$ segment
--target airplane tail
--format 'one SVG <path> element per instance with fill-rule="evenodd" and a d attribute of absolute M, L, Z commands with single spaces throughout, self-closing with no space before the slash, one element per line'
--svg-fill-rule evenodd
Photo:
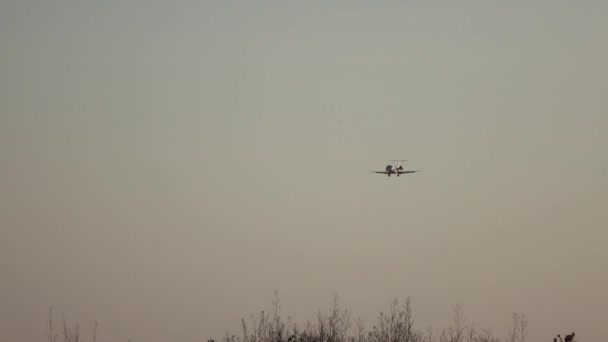
<path fill-rule="evenodd" d="M 401 166 L 401 162 L 404 162 L 408 160 L 392 160 L 397 162 L 397 169 L 403 170 L 402 169 L 404 168 Z"/>

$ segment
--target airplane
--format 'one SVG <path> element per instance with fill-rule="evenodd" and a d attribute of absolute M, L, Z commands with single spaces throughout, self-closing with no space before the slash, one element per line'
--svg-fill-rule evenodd
<path fill-rule="evenodd" d="M 396 174 L 398 177 L 402 174 L 407 174 L 411 173 L 420 172 L 420 170 L 413 170 L 405 171 L 400 163 L 405 161 L 407 160 L 392 160 L 397 162 L 396 166 L 391 164 L 387 165 L 385 169 L 385 171 L 370 171 L 374 173 L 385 174 L 390 178 L 391 174 Z"/>

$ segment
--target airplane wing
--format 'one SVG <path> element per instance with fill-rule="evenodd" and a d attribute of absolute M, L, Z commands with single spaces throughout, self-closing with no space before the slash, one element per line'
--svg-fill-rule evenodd
<path fill-rule="evenodd" d="M 369 171 L 373 173 L 386 174 L 386 171 Z"/>
<path fill-rule="evenodd" d="M 411 171 L 399 171 L 398 174 L 406 174 L 411 173 L 420 172 L 420 170 L 413 170 Z"/>

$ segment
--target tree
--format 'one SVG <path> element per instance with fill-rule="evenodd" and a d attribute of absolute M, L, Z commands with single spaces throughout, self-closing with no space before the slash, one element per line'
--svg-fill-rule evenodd
<path fill-rule="evenodd" d="M 67 318 L 65 314 L 64 312 L 63 331 L 64 342 L 79 342 L 79 326 L 76 322 L 74 330 L 68 328 Z"/>
<path fill-rule="evenodd" d="M 491 329 L 484 329 L 484 333 L 482 335 L 478 335 L 476 338 L 476 342 L 499 342 L 499 339 L 494 337 Z"/>
<path fill-rule="evenodd" d="M 519 314 L 513 313 L 508 333 L 508 342 L 525 342 L 528 333 L 527 331 L 528 321 L 527 317 L 523 314 Z"/>
<path fill-rule="evenodd" d="M 53 314 L 52 307 L 50 307 L 49 310 L 47 325 L 48 327 L 47 337 L 49 342 L 56 342 L 58 335 L 54 333 L 54 329 Z"/>
<path fill-rule="evenodd" d="M 453 326 L 447 329 L 447 333 L 449 337 L 449 342 L 463 342 L 465 337 L 466 319 L 463 312 L 462 305 L 457 304 L 453 307 L 454 315 Z"/>
<path fill-rule="evenodd" d="M 389 311 L 388 313 L 381 312 L 378 321 L 378 327 L 375 327 L 370 333 L 369 340 L 373 342 L 418 342 L 422 341 L 422 335 L 414 331 L 413 327 L 414 323 L 409 296 L 401 308 L 397 299 L 391 300 Z"/>

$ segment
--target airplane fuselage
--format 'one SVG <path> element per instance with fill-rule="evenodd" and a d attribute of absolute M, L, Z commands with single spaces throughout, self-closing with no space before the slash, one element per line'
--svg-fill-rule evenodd
<path fill-rule="evenodd" d="M 403 167 L 401 166 L 396 167 L 390 164 L 386 166 L 385 171 L 388 177 L 392 176 L 391 175 L 391 174 L 395 174 L 398 176 L 400 175 L 398 171 L 403 170 Z"/>

